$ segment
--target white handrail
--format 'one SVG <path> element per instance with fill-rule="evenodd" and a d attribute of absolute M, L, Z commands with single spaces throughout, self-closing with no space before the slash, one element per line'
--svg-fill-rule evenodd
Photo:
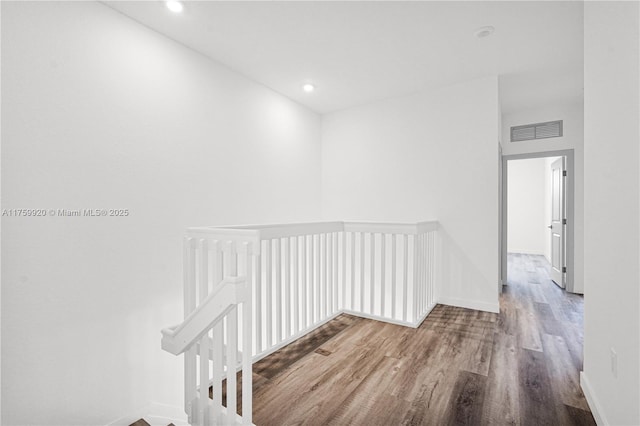
<path fill-rule="evenodd" d="M 252 425 L 252 419 L 252 297 L 253 269 L 259 254 L 259 240 L 255 231 L 245 230 L 234 230 L 230 231 L 194 228 L 188 231 L 184 241 L 184 296 L 185 316 L 182 324 L 162 330 L 162 348 L 173 354 L 184 354 L 185 373 L 184 400 L 189 423 L 195 425 L 239 424 Z M 235 373 L 240 368 L 242 372 L 243 415 L 236 414 L 236 391 L 239 386 Z M 226 381 L 227 395 L 227 407 L 222 404 L 222 380 Z"/>
<path fill-rule="evenodd" d="M 201 337 L 216 324 L 222 321 L 232 307 L 247 300 L 250 294 L 245 285 L 246 277 L 234 277 L 224 279 L 217 289 L 210 293 L 198 306 L 181 324 L 163 329 L 162 334 L 162 349 L 176 355 L 183 353 L 186 349 L 198 343 Z"/>
<path fill-rule="evenodd" d="M 421 232 L 425 232 L 431 230 L 436 230 L 438 227 L 438 222 L 430 221 L 431 222 L 405 223 L 391 223 L 369 222 L 344 222 L 344 230 L 348 232 L 357 232 L 380 233 L 394 234 L 415 235 Z"/>
<path fill-rule="evenodd" d="M 437 221 L 425 221 L 414 223 L 400 223 L 353 221 L 332 221 L 330 222 L 319 222 L 279 224 L 240 225 L 232 226 L 209 226 L 188 228 L 188 235 L 205 234 L 232 237 L 252 238 L 256 240 L 263 240 L 277 238 L 282 238 L 333 232 L 358 232 L 385 233 L 415 235 L 421 232 L 437 230 L 439 225 Z"/>

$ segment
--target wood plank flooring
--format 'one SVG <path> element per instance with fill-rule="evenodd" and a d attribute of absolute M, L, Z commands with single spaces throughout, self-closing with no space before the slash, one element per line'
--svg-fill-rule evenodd
<path fill-rule="evenodd" d="M 500 299 L 500 315 L 459 308 L 438 305 L 417 330 L 347 315 L 342 315 L 299 340 L 254 364 L 254 421 L 256 425 L 573 425 L 595 425 L 579 385 L 579 372 L 582 368 L 582 297 L 564 292 L 549 279 L 548 264 L 542 256 L 509 254 L 509 280 Z"/>

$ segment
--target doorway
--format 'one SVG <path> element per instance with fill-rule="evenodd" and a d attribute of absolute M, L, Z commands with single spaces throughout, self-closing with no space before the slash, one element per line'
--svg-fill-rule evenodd
<path fill-rule="evenodd" d="M 531 256 L 539 256 L 540 262 L 548 262 L 550 278 L 560 287 L 572 293 L 574 285 L 574 150 L 563 150 L 503 156 L 501 178 L 501 234 L 500 242 L 501 286 L 509 283 L 509 258 L 509 252 Z"/>
<path fill-rule="evenodd" d="M 541 359 L 552 360 L 554 364 L 559 366 L 553 374 L 542 373 L 549 388 L 557 385 L 562 388 L 557 394 L 573 395 L 580 394 L 579 376 L 583 364 L 584 296 L 574 293 L 574 215 L 575 174 L 573 149 L 532 154 L 503 156 L 501 161 L 500 220 L 501 285 L 500 304 L 500 330 L 507 336 L 511 336 L 513 346 L 523 354 L 540 354 Z M 521 205 L 521 209 L 538 208 L 536 222 L 517 230 L 510 223 L 516 216 L 509 208 L 510 200 L 518 196 L 532 203 Z M 520 185 L 520 193 L 508 190 L 518 185 L 517 178 L 510 171 L 516 170 L 515 164 L 535 159 L 540 160 L 529 164 L 530 168 L 538 170 L 538 187 L 527 189 Z M 595 424 L 586 400 L 573 400 L 572 405 L 582 417 L 575 421 L 584 424 Z M 564 253 L 554 259 L 554 249 L 564 248 Z M 538 419 L 540 423 L 559 423 L 554 419 Z M 527 167 L 520 169 L 525 178 L 520 179 L 527 183 Z M 525 216 L 524 223 L 536 220 L 534 215 Z M 537 237 L 538 246 L 526 242 Z M 531 235 L 516 235 L 524 231 L 533 231 Z M 557 400 L 566 401 L 567 396 L 556 396 Z M 572 390 L 563 386 L 571 382 Z M 511 237 L 511 254 L 509 248 L 509 237 Z"/>

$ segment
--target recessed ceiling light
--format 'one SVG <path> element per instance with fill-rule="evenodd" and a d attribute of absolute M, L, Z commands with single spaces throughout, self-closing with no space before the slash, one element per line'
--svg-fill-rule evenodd
<path fill-rule="evenodd" d="M 315 86 L 313 84 L 307 83 L 302 86 L 302 87 L 305 92 L 309 93 L 314 91 L 315 90 Z"/>
<path fill-rule="evenodd" d="M 183 11 L 183 5 L 180 1 L 174 0 L 168 0 L 170 1 L 166 1 L 166 5 L 169 10 L 175 13 L 179 13 Z"/>
<path fill-rule="evenodd" d="M 484 38 L 489 36 L 493 34 L 495 30 L 496 29 L 492 26 L 486 26 L 479 28 L 474 31 L 474 34 L 476 38 Z"/>

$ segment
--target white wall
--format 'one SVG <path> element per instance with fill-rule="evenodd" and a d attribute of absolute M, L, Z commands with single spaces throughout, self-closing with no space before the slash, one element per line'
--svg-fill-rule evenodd
<path fill-rule="evenodd" d="M 502 115 L 502 139 L 503 155 L 510 155 L 536 153 L 570 149 L 574 150 L 575 169 L 574 174 L 575 181 L 574 196 L 574 284 L 573 293 L 584 293 L 584 148 L 584 119 L 583 102 L 552 105 L 546 107 L 519 111 Z M 548 121 L 563 120 L 563 137 L 518 142 L 510 142 L 510 128 L 514 126 Z"/>
<path fill-rule="evenodd" d="M 508 252 L 541 255 L 545 255 L 549 233 L 547 226 L 549 223 L 546 219 L 546 197 L 549 193 L 545 189 L 545 182 L 547 173 L 546 158 L 538 158 L 534 159 L 513 160 L 508 163 Z"/>
<path fill-rule="evenodd" d="M 585 152 L 585 237 L 584 241 L 585 267 L 585 316 L 583 389 L 600 424 L 623 425 L 640 425 L 640 290 L 640 188 L 639 69 L 640 8 L 638 2 L 585 2 Z M 612 374 L 610 352 L 612 347 L 617 353 L 617 377 Z"/>
<path fill-rule="evenodd" d="M 498 109 L 497 78 L 487 78 L 432 91 L 378 102 L 323 116 L 322 176 L 322 195 L 323 217 L 329 219 L 380 221 L 412 221 L 436 219 L 441 222 L 443 239 L 442 302 L 496 311 L 498 307 Z"/>
<path fill-rule="evenodd" d="M 182 405 L 182 359 L 160 351 L 160 329 L 179 322 L 182 314 L 181 249 L 183 230 L 188 226 L 239 223 L 306 221 L 320 219 L 320 119 L 317 115 L 95 2 L 2 2 L 2 209 L 34 208 L 53 209 L 102 208 L 129 208 L 129 217 L 2 217 L 2 424 L 105 424 L 152 402 Z"/>

